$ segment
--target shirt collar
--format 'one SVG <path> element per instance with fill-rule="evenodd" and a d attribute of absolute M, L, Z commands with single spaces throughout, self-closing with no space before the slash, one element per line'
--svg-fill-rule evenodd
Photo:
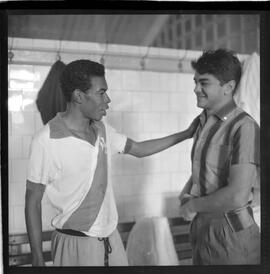
<path fill-rule="evenodd" d="M 234 100 L 232 100 L 215 113 L 214 114 L 215 116 L 223 121 L 226 121 L 227 119 L 228 114 L 234 110 L 237 107 Z M 200 122 L 202 126 L 206 123 L 207 117 L 206 110 L 203 110 L 199 116 Z"/>
<path fill-rule="evenodd" d="M 232 112 L 236 107 L 235 101 L 232 99 L 230 102 L 225 105 L 219 110 L 214 114 L 216 116 L 223 121 L 226 121 L 227 119 L 228 114 Z"/>

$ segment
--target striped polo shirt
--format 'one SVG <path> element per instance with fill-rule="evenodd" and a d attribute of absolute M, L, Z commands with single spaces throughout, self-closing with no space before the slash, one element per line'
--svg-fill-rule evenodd
<path fill-rule="evenodd" d="M 200 122 L 194 136 L 194 141 L 191 153 L 192 167 L 192 187 L 190 193 L 195 196 L 199 197 L 207 195 L 227 185 L 230 170 L 230 166 L 238 164 L 252 164 L 259 167 L 260 163 L 260 129 L 254 119 L 236 105 L 233 100 L 220 110 L 207 118 L 205 109 L 199 116 Z M 257 168 L 256 182 L 253 182 L 253 186 L 259 183 L 259 168 Z"/>

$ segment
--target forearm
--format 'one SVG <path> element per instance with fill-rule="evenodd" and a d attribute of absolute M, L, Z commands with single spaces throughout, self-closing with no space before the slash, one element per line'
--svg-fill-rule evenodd
<path fill-rule="evenodd" d="M 27 231 L 29 239 L 31 249 L 32 253 L 32 262 L 33 266 L 44 265 L 44 263 L 42 251 L 42 230 L 41 209 L 41 204 L 34 201 L 30 199 L 26 199 L 25 214 Z"/>
<path fill-rule="evenodd" d="M 188 131 L 183 131 L 178 133 L 167 136 L 162 138 L 149 140 L 141 142 L 132 142 L 132 145 L 128 153 L 134 156 L 139 157 L 143 157 L 151 155 L 164 150 L 176 144 L 189 138 L 190 138 Z"/>
<path fill-rule="evenodd" d="M 215 192 L 209 195 L 197 198 L 192 199 L 192 207 L 194 212 L 224 212 L 238 208 L 244 206 L 247 202 L 237 190 L 229 186 L 222 188 Z"/>

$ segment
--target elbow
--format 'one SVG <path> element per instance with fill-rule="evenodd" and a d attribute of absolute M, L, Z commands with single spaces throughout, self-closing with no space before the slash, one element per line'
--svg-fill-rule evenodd
<path fill-rule="evenodd" d="M 244 206 L 248 203 L 248 198 L 247 196 L 242 194 L 243 193 L 239 193 L 235 192 L 236 193 L 233 193 L 231 198 L 230 200 L 232 209 L 236 209 Z"/>
<path fill-rule="evenodd" d="M 141 158 L 145 157 L 145 155 L 138 153 L 132 153 L 131 155 L 137 158 Z"/>
<path fill-rule="evenodd" d="M 139 153 L 134 156 L 137 158 L 141 158 L 145 157 L 145 155 L 141 153 Z"/>

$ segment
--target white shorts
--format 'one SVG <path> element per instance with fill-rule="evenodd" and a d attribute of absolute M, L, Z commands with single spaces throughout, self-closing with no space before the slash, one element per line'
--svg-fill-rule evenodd
<path fill-rule="evenodd" d="M 61 233 L 55 230 L 52 235 L 52 246 L 51 248 L 52 252 L 53 266 L 104 266 L 104 255 L 105 253 L 104 242 L 95 237 L 74 236 Z M 109 266 L 128 266 L 128 262 L 126 253 L 119 233 L 117 229 L 109 236 L 109 240 L 111 248 L 111 253 L 109 253 L 108 260 Z"/>

